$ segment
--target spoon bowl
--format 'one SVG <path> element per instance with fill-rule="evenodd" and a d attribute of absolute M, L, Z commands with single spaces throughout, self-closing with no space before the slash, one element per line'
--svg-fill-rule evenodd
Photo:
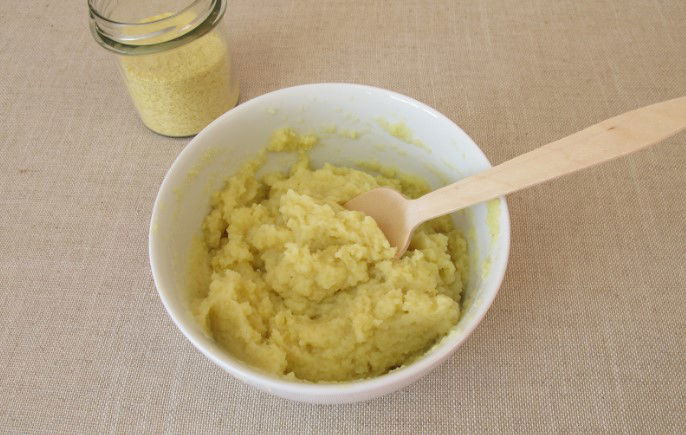
<path fill-rule="evenodd" d="M 373 218 L 388 240 L 391 245 L 397 248 L 396 258 L 400 257 L 406 250 L 411 240 L 412 234 L 416 226 L 409 205 L 411 201 L 399 192 L 391 188 L 381 187 L 363 193 L 348 201 L 344 206 L 350 210 L 360 211 Z"/>

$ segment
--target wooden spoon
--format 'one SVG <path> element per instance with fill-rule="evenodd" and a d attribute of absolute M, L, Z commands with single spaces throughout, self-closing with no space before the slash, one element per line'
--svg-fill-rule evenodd
<path fill-rule="evenodd" d="M 363 212 L 373 218 L 393 246 L 397 248 L 396 259 L 406 251 L 415 228 L 425 221 L 513 192 L 643 149 L 675 134 L 686 127 L 686 97 L 681 97 L 631 111 L 601 122 L 569 136 L 546 145 L 482 172 L 431 192 L 415 200 L 410 200 L 395 190 L 388 188 L 377 188 L 359 195 L 346 203 L 346 208 Z"/>

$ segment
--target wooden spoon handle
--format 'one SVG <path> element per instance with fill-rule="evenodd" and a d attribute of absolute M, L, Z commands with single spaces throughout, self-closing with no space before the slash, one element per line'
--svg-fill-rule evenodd
<path fill-rule="evenodd" d="M 548 144 L 478 174 L 466 178 L 432 192 L 412 202 L 410 219 L 418 223 L 436 217 L 531 186 L 643 149 L 675 134 L 686 127 L 686 97 L 681 97 L 631 111 L 606 120 L 564 138 Z"/>

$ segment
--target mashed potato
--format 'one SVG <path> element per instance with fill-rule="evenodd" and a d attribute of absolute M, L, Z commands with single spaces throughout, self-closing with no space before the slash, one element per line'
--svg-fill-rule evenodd
<path fill-rule="evenodd" d="M 460 313 L 459 300 L 467 274 L 467 249 L 465 240 L 446 216 L 427 223 L 416 231 L 408 252 L 399 260 L 393 259 L 394 251 L 372 218 L 343 208 L 341 204 L 363 192 L 379 186 L 390 186 L 413 198 L 427 192 L 427 185 L 420 180 L 400 175 L 389 169 L 374 176 L 357 170 L 326 165 L 319 169 L 311 169 L 305 149 L 315 146 L 316 137 L 296 135 L 290 128 L 275 132 L 269 147 L 272 152 L 299 152 L 299 158 L 288 173 L 273 173 L 257 178 L 256 172 L 264 162 L 264 152 L 229 179 L 224 188 L 213 196 L 211 210 L 203 225 L 203 239 L 200 251 L 205 277 L 194 280 L 199 287 L 192 302 L 195 315 L 208 335 L 236 357 L 269 373 L 310 381 L 344 381 L 381 375 L 420 356 L 457 323 Z"/>

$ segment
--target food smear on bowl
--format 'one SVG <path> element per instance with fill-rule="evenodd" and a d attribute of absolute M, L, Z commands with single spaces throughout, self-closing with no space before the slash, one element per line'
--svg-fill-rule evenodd
<path fill-rule="evenodd" d="M 210 211 L 203 223 L 201 242 L 195 256 L 192 308 L 204 331 L 232 355 L 257 368 L 274 375 L 314 382 L 337 382 L 374 377 L 414 361 L 450 331 L 460 318 L 460 298 L 468 276 L 467 241 L 447 216 L 422 224 L 415 233 L 408 252 L 399 260 L 394 259 L 394 251 L 373 219 L 359 212 L 346 210 L 342 204 L 361 193 L 380 186 L 392 187 L 411 197 L 418 197 L 430 190 L 424 181 L 389 170 L 374 175 L 354 169 L 325 164 L 321 169 L 312 169 L 307 150 L 317 144 L 317 136 L 297 134 L 289 128 L 276 131 L 267 149 L 228 179 L 224 188 L 213 195 Z M 269 152 L 296 152 L 299 158 L 288 172 L 257 175 Z"/>
<path fill-rule="evenodd" d="M 377 122 L 382 129 L 392 136 L 404 142 L 418 147 L 430 153 L 432 149 L 419 139 L 415 138 L 412 132 L 406 124 L 402 122 L 394 123 L 396 124 L 391 123 L 384 118 L 377 118 Z"/>

